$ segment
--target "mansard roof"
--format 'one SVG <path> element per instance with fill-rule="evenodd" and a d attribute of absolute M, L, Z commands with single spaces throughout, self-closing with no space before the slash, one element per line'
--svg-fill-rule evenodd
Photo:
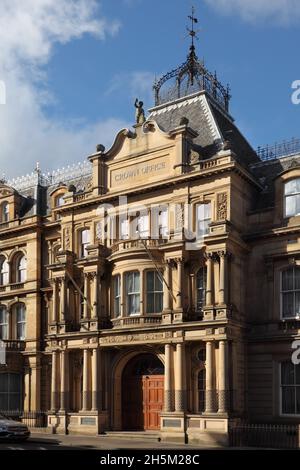
<path fill-rule="evenodd" d="M 232 117 L 220 107 L 216 101 L 212 100 L 205 90 L 155 107 L 149 110 L 150 114 L 149 119 L 155 120 L 163 131 L 168 132 L 178 126 L 183 118 L 188 119 L 190 127 L 198 133 L 198 137 L 195 138 L 194 143 L 200 147 L 201 154 L 206 158 L 211 158 L 222 148 L 226 145 L 230 147 L 236 155 L 237 160 L 244 165 L 248 165 L 259 161 L 258 156 L 251 146 L 235 125 Z"/>

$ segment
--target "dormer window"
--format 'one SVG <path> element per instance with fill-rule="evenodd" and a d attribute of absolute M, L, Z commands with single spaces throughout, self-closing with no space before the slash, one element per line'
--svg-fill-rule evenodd
<path fill-rule="evenodd" d="M 8 202 L 3 202 L 1 206 L 1 222 L 4 223 L 9 221 L 9 206 Z"/>
<path fill-rule="evenodd" d="M 284 193 L 285 217 L 292 217 L 300 214 L 300 178 L 294 179 L 285 183 L 284 188 Z"/>
<path fill-rule="evenodd" d="M 60 207 L 64 205 L 65 201 L 64 200 L 64 196 L 62 195 L 60 195 L 56 197 L 55 201 L 55 205 L 56 207 Z"/>

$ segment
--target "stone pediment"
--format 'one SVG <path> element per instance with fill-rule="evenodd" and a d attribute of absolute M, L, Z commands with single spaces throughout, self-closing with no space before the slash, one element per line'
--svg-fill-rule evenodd
<path fill-rule="evenodd" d="M 3 185 L 0 185 L 0 199 L 9 197 L 15 195 L 15 190 L 9 186 L 5 185 L 1 184 Z"/>

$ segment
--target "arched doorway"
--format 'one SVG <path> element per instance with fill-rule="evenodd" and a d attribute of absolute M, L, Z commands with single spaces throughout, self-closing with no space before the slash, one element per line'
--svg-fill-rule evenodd
<path fill-rule="evenodd" d="M 130 360 L 123 371 L 122 380 L 122 426 L 123 430 L 155 430 L 160 429 L 160 414 L 163 408 L 164 392 L 164 367 L 161 361 L 155 356 L 151 354 L 142 354 Z"/>

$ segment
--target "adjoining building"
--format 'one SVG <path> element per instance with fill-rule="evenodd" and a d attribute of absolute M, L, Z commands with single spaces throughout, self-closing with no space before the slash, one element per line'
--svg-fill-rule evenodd
<path fill-rule="evenodd" d="M 186 63 L 155 83 L 155 105 L 145 120 L 140 103 L 134 128 L 121 130 L 108 151 L 100 144 L 84 163 L 45 176 L 38 167 L 32 175 L 0 183 L 0 336 L 6 348 L 6 364 L 0 364 L 0 410 L 16 410 L 47 413 L 46 425 L 57 432 L 100 433 L 107 431 L 152 431 L 160 434 L 161 439 L 205 443 L 227 443 L 229 428 L 240 421 L 271 423 L 299 423 L 300 368 L 291 362 L 292 342 L 300 336 L 300 146 L 298 141 L 256 152 L 242 135 L 229 112 L 230 93 L 197 57 L 192 44 Z"/>

